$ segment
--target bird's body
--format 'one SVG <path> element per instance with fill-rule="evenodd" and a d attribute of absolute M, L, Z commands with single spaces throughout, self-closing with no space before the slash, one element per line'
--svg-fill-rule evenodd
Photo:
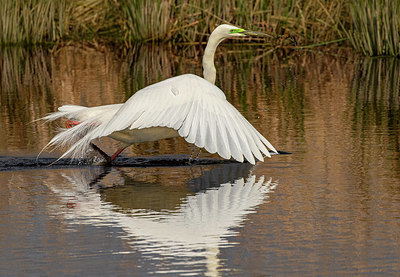
<path fill-rule="evenodd" d="M 73 127 L 62 131 L 51 140 L 49 145 L 61 146 L 67 144 L 73 145 L 62 156 L 84 156 L 93 139 L 108 136 L 123 143 L 122 147 L 118 153 L 131 144 L 181 136 L 188 142 L 205 149 L 211 153 L 217 153 L 222 157 L 228 159 L 232 157 L 236 160 L 242 162 L 246 160 L 254 164 L 256 159 L 263 160 L 263 155 L 270 156 L 267 147 L 276 153 L 274 148 L 226 99 L 225 95 L 218 87 L 214 85 L 215 79 L 214 55 L 216 46 L 226 37 L 218 34 L 227 31 L 235 35 L 238 30 L 245 31 L 236 27 L 227 25 L 220 25 L 211 35 L 203 58 L 204 78 L 191 74 L 186 74 L 170 78 L 146 87 L 138 91 L 123 104 L 119 104 L 91 107 L 68 105 L 60 107 L 58 111 L 49 115 L 44 119 L 53 120 L 61 117 L 65 117 L 76 122 Z"/>

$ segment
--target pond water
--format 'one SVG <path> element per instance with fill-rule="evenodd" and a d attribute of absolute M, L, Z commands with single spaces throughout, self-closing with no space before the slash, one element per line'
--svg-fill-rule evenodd
<path fill-rule="evenodd" d="M 55 134 L 62 121 L 50 124 L 36 120 L 66 103 L 92 106 L 123 102 L 137 90 L 149 84 L 183 73 L 201 74 L 202 48 L 190 46 L 178 49 L 156 46 L 136 47 L 127 52 L 72 46 L 51 51 L 8 48 L 0 52 L 0 235 L 0 275 L 185 275 L 227 276 L 302 275 L 398 275 L 400 269 L 400 59 L 362 59 L 348 56 L 345 51 L 330 55 L 317 52 L 300 52 L 287 56 L 283 53 L 269 54 L 258 46 L 235 46 L 224 44 L 216 55 L 217 84 L 226 94 L 229 101 L 279 150 L 288 151 L 290 155 L 278 155 L 254 165 L 229 162 L 221 163 L 218 156 L 202 152 L 197 163 L 190 165 L 173 162 L 186 159 L 193 149 L 181 138 L 136 145 L 126 150 L 115 166 L 107 167 L 71 163 L 64 161 L 48 166 L 63 150 L 45 151 L 36 161 L 36 156 Z M 104 138 L 98 142 L 108 153 L 116 148 L 118 143 Z"/>

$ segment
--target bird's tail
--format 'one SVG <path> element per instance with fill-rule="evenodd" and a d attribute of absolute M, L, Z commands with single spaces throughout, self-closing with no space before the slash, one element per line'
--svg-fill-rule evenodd
<path fill-rule="evenodd" d="M 99 126 L 99 123 L 94 120 L 86 120 L 75 126 L 71 128 L 60 128 L 58 134 L 53 137 L 50 141 L 40 152 L 37 157 L 47 148 L 51 147 L 53 151 L 59 148 L 68 147 L 74 146 L 72 151 L 69 150 L 62 155 L 59 159 L 66 157 L 75 158 L 81 158 L 86 156 L 90 143 L 78 143 L 85 140 L 86 135 Z"/>
<path fill-rule="evenodd" d="M 64 117 L 70 119 L 76 119 L 81 117 L 81 114 L 91 108 L 89 108 L 84 106 L 72 105 L 66 105 L 59 107 L 57 112 L 55 112 L 51 113 L 46 116 L 39 119 L 39 120 L 52 121 Z"/>
<path fill-rule="evenodd" d="M 75 158 L 79 158 L 86 157 L 91 144 L 89 143 L 94 139 L 103 136 L 102 128 L 107 125 L 110 120 L 120 108 L 123 104 L 113 104 L 111 105 L 107 105 L 92 107 L 88 107 L 73 105 L 65 105 L 59 108 L 57 112 L 52 113 L 42 118 L 44 120 L 49 121 L 53 121 L 59 118 L 64 117 L 73 120 L 79 121 L 80 123 L 68 129 L 64 128 L 60 129 L 58 134 L 52 138 L 52 139 L 42 150 L 38 155 L 39 156 L 43 151 L 49 147 L 53 147 L 53 150 L 62 147 L 70 147 L 59 159 L 66 157 Z"/>
<path fill-rule="evenodd" d="M 76 144 L 84 138 L 89 132 L 97 127 L 101 124 L 95 117 L 90 117 L 84 116 L 90 108 L 82 106 L 72 105 L 65 105 L 58 108 L 58 112 L 53 112 L 42 118 L 40 120 L 50 121 L 54 121 L 60 118 L 66 118 L 76 120 L 80 120 L 85 119 L 80 123 L 76 125 L 71 128 L 60 128 L 57 135 L 54 136 L 51 140 L 40 152 L 37 157 L 47 148 L 52 147 L 52 152 L 56 149 L 65 147 L 69 147 Z M 81 146 L 79 148 L 75 147 L 73 151 L 68 151 L 62 155 L 59 159 L 64 157 L 79 158 L 84 157 L 88 150 L 90 144 L 78 144 Z"/>
<path fill-rule="evenodd" d="M 49 146 L 61 147 L 69 145 L 69 149 L 60 156 L 59 159 L 69 157 L 75 159 L 83 158 L 88 156 L 88 151 L 90 150 L 91 142 L 93 139 L 91 135 L 97 129 L 102 126 L 100 122 L 94 121 L 87 121 L 73 127 L 69 129 L 64 130 L 58 134 L 49 142 Z M 69 136 L 73 137 L 73 139 L 69 140 Z"/>

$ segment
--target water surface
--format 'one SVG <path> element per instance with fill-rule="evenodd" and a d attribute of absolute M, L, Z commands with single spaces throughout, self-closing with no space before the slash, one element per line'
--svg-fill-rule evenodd
<path fill-rule="evenodd" d="M 146 274 L 165 275 L 323 275 L 397 275 L 400 270 L 400 116 L 399 108 L 400 61 L 395 59 L 358 59 L 345 54 L 329 55 L 301 52 L 289 57 L 282 55 L 265 55 L 265 50 L 252 46 L 225 46 L 216 55 L 217 84 L 226 94 L 228 99 L 276 148 L 293 154 L 275 156 L 255 165 L 233 163 L 218 163 L 219 156 L 202 152 L 199 163 L 192 165 L 166 163 L 147 166 L 128 163 L 148 158 L 171 160 L 187 156 L 193 149 L 181 138 L 137 145 L 126 150 L 116 166 L 107 168 L 82 164 L 61 163 L 46 168 L 45 159 L 54 160 L 62 151 L 44 152 L 38 166 L 34 165 L 36 156 L 64 122 L 46 123 L 34 121 L 66 103 L 92 106 L 122 102 L 139 89 L 149 84 L 183 73 L 201 74 L 201 49 L 194 47 L 175 49 L 159 47 L 137 47 L 127 54 L 105 49 L 101 51 L 83 47 L 65 47 L 51 53 L 44 50 L 3 49 L 0 55 L 1 89 L 0 108 L 0 275 L 142 275 Z M 119 145 L 111 140 L 103 139 L 97 143 L 110 153 Z"/>

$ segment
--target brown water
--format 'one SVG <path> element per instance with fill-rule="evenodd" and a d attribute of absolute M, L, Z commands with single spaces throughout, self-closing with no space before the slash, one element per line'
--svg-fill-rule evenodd
<path fill-rule="evenodd" d="M 209 163 L 175 166 L 168 162 L 163 166 L 141 166 L 128 163 L 138 156 L 153 161 L 181 159 L 193 149 L 181 138 L 137 145 L 125 151 L 118 165 L 110 168 L 64 163 L 48 167 L 42 165 L 63 152 L 44 153 L 37 167 L 35 157 L 63 122 L 48 124 L 33 121 L 67 103 L 93 106 L 124 101 L 137 90 L 149 84 L 183 73 L 201 74 L 201 48 L 172 49 L 157 47 L 140 47 L 126 54 L 75 47 L 66 47 L 50 53 L 43 50 L 4 49 L 0 53 L 1 93 L 0 136 L 0 275 L 208 275 L 212 276 L 315 275 L 398 275 L 400 271 L 400 59 L 364 59 L 350 58 L 345 54 L 329 55 L 301 52 L 291 56 L 269 55 L 253 46 L 232 47 L 226 44 L 217 54 L 217 85 L 226 92 L 227 97 L 276 148 L 293 154 L 275 156 L 255 166 L 233 163 Z M 104 138 L 99 144 L 110 153 L 118 144 Z M 217 156 L 204 153 L 200 156 L 201 161 L 216 161 Z"/>

